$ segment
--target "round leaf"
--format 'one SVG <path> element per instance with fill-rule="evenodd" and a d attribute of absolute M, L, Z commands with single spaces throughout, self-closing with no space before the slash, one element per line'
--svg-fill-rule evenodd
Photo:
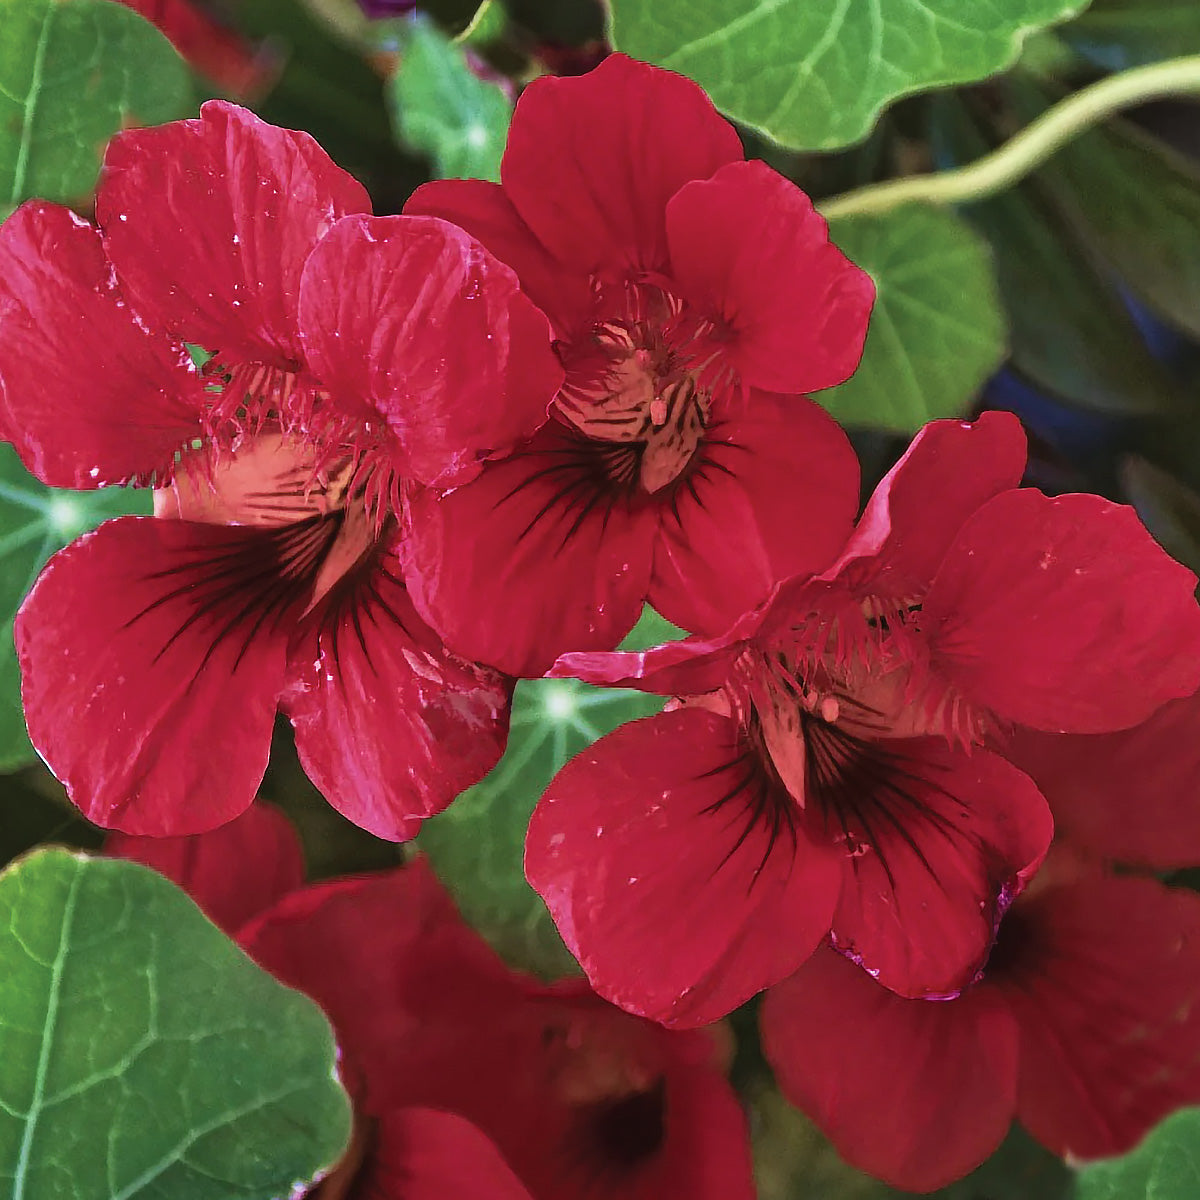
<path fill-rule="evenodd" d="M 513 965 L 553 978 L 579 968 L 564 946 L 541 899 L 526 882 L 523 871 L 524 837 L 532 811 L 551 779 L 567 760 L 616 726 L 662 709 L 662 698 L 630 691 L 596 688 L 571 680 L 537 680 L 518 683 L 514 700 L 510 740 L 505 756 L 487 777 L 456 800 L 446 812 L 425 823 L 417 842 L 454 896 L 466 919 Z"/>
<path fill-rule="evenodd" d="M 721 110 L 787 146 L 799 149 L 829 149 L 864 138 L 887 103 L 915 91 L 985 78 L 1012 65 L 1028 32 L 1072 16 L 1086 6 L 1087 0 L 994 0 L 986 4 L 949 0 L 654 0 L 611 0 L 613 45 L 631 55 L 684 74 L 701 83 Z"/>
<path fill-rule="evenodd" d="M 1193 1200 L 1200 1192 L 1200 1108 L 1189 1108 L 1174 1114 L 1155 1129 L 1138 1147 L 1122 1158 L 1085 1165 L 1079 1171 L 1075 1200 Z"/>
<path fill-rule="evenodd" d="M 155 124 L 183 115 L 194 103 L 188 71 L 168 41 L 153 25 L 123 5 L 105 0 L 0 0 L 0 175 L 0 217 L 33 195 L 60 201 L 80 200 L 92 190 L 106 141 L 120 129 L 130 124 Z"/>
<path fill-rule="evenodd" d="M 329 1024 L 313 1002 L 275 981 L 211 924 L 180 889 L 141 865 L 49 849 L 20 860 L 0 877 L 0 1189 L 12 1200 L 262 1200 L 297 1194 L 340 1156 L 350 1136 L 350 1104 L 335 1077 L 335 1048 Z"/>
<path fill-rule="evenodd" d="M 850 216 L 831 222 L 831 237 L 849 257 L 873 277 L 878 291 L 861 365 L 847 382 L 813 397 L 842 423 L 912 434 L 930 419 L 962 415 L 970 406 L 978 390 L 1004 357 L 1006 327 L 987 245 L 952 213 L 926 205 L 909 205 L 884 214 Z"/>

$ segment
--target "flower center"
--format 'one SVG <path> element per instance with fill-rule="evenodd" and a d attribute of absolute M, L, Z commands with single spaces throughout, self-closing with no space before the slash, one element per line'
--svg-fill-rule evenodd
<path fill-rule="evenodd" d="M 631 282 L 620 289 L 598 288 L 598 306 L 614 315 L 594 325 L 589 334 L 561 348 L 567 377 L 557 401 L 559 416 L 590 440 L 619 448 L 607 456 L 609 474 L 616 482 L 638 484 L 647 494 L 661 491 L 685 473 L 702 441 L 711 415 L 712 389 L 707 370 L 712 358 L 709 348 L 710 324 L 695 317 L 681 300 L 656 285 Z"/>

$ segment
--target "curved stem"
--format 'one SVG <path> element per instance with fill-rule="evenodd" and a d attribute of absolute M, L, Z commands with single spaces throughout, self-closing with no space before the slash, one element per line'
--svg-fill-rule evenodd
<path fill-rule="evenodd" d="M 818 207 L 827 220 L 857 214 L 883 212 L 908 202 L 956 203 L 983 199 L 1022 179 L 1075 136 L 1119 110 L 1156 98 L 1187 93 L 1200 93 L 1200 55 L 1191 55 L 1116 74 L 1078 91 L 1051 108 L 999 148 L 968 165 L 943 172 L 910 176 L 863 187 L 824 202 Z"/>

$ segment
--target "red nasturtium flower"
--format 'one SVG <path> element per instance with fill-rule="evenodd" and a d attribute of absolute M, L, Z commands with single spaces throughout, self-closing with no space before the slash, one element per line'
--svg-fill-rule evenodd
<path fill-rule="evenodd" d="M 0 226 L 0 429 L 38 478 L 54 486 L 94 487 L 124 481 L 154 486 L 156 517 L 113 520 L 69 546 L 49 563 L 16 619 L 25 711 L 32 741 L 89 819 L 134 833 L 179 834 L 214 827 L 248 806 L 265 769 L 276 708 L 292 719 L 303 764 L 322 791 L 352 820 L 384 837 L 403 838 L 491 767 L 505 743 L 509 686 L 503 677 L 448 653 L 411 607 L 400 564 L 397 501 L 402 479 L 459 483 L 538 426 L 561 379 L 545 319 L 520 292 L 513 273 L 463 232 L 439 220 L 366 216 L 367 196 L 307 135 L 274 128 L 233 105 L 211 101 L 199 119 L 123 133 L 110 144 L 97 201 L 98 229 L 62 207 L 32 201 Z M 198 370 L 184 344 L 213 354 Z"/>
<path fill-rule="evenodd" d="M 417 608 L 462 652 L 515 674 L 539 675 L 567 649 L 610 649 L 633 626 L 647 597 L 665 617 L 693 631 L 717 633 L 759 599 L 776 579 L 826 566 L 844 540 L 858 503 L 857 461 L 838 425 L 802 393 L 841 383 L 858 364 L 873 296 L 871 280 L 828 242 L 826 225 L 802 191 L 760 162 L 745 162 L 736 134 L 694 82 L 615 54 L 586 76 L 532 82 L 517 103 L 501 171 L 503 183 L 450 180 L 423 185 L 405 211 L 442 216 L 465 228 L 518 273 L 524 290 L 550 317 L 566 377 L 546 426 L 520 451 L 449 494 L 419 488 L 411 502 L 410 583 Z"/>
<path fill-rule="evenodd" d="M 1200 685 L 1200 611 L 1193 598 L 1195 577 L 1160 551 L 1129 509 L 1083 494 L 1052 498 L 1018 487 L 1026 455 L 1017 418 L 992 412 L 973 425 L 950 421 L 928 425 L 873 495 L 838 561 L 821 575 L 788 581 L 721 639 L 693 639 L 637 654 L 578 653 L 565 656 L 554 672 L 683 698 L 674 710 L 621 727 L 569 762 L 549 786 L 530 823 L 525 869 L 599 993 L 634 1012 L 675 1023 L 711 1021 L 796 969 L 825 937 L 892 990 L 911 997 L 952 996 L 968 983 L 987 957 L 996 923 L 1039 864 L 1051 837 L 1050 813 L 1034 782 L 983 741 L 1013 725 L 1088 733 L 1127 727 Z"/>
<path fill-rule="evenodd" d="M 1058 858 L 1057 848 L 1033 884 L 1005 916 L 983 975 L 954 1001 L 906 1000 L 887 990 L 830 948 L 822 948 L 793 976 L 767 993 L 760 1016 L 764 1046 L 784 1094 L 818 1123 L 847 1161 L 905 1190 L 933 1190 L 965 1174 L 990 1156 L 1016 1117 L 1038 1141 L 1059 1155 L 1085 1159 L 1123 1154 L 1172 1109 L 1200 1102 L 1200 1028 L 1195 1007 L 1200 1001 L 1200 896 L 1147 879 L 1107 876 L 1095 867 Z"/>
<path fill-rule="evenodd" d="M 476 1173 L 442 1196 L 506 1197 L 515 1179 L 532 1200 L 754 1200 L 745 1116 L 719 1065 L 723 1040 L 714 1030 L 669 1031 L 622 1012 L 598 998 L 581 979 L 546 985 L 509 970 L 463 920 L 423 859 L 399 870 L 311 886 L 288 894 L 236 932 L 237 940 L 265 969 L 318 1000 L 334 1024 L 342 1054 L 342 1073 L 358 1114 L 356 1141 L 342 1168 L 317 1192 L 321 1200 L 413 1200 L 427 1193 L 404 1191 L 406 1178 L 451 1136 L 464 1145 L 464 1167 Z M 255 868 L 276 876 L 290 872 L 295 852 L 279 834 L 277 817 L 252 810 L 226 829 L 192 838 L 189 865 L 142 839 L 111 839 L 108 850 L 164 869 L 210 911 L 241 909 Z M 412 1132 L 429 1110 L 453 1115 L 467 1127 L 451 1126 L 430 1145 Z"/>

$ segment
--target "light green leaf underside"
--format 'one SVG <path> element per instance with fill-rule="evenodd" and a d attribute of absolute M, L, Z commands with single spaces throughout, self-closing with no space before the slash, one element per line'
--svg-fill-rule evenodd
<path fill-rule="evenodd" d="M 150 493 L 112 487 L 90 492 L 74 492 L 45 487 L 25 471 L 12 447 L 0 442 L 0 771 L 10 770 L 37 757 L 26 735 L 20 697 L 19 677 L 12 637 L 12 619 L 46 559 L 77 536 L 111 517 L 131 513 L 150 513 Z"/>
<path fill-rule="evenodd" d="M 1013 64 L 1027 33 L 1071 16 L 1083 9 L 1087 0 L 653 0 L 611 0 L 613 45 L 631 55 L 684 74 L 701 83 L 721 110 L 789 147 L 828 150 L 864 138 L 884 107 L 899 97 L 920 90 L 985 78 Z"/>
<path fill-rule="evenodd" d="M 842 423 L 911 434 L 928 420 L 966 413 L 981 385 L 1002 361 L 1006 339 L 1006 325 L 987 246 L 966 224 L 950 212 L 923 205 L 909 205 L 885 214 L 847 217 L 832 223 L 831 236 L 844 252 L 875 279 L 877 295 L 862 361 L 851 380 L 814 397 Z"/>
<path fill-rule="evenodd" d="M 350 1133 L 350 1103 L 334 1077 L 335 1047 L 328 1023 L 316 1005 L 259 969 L 172 884 L 141 865 L 49 849 L 17 862 L 0 877 L 0 1189 L 9 1200 L 272 1200 L 294 1194 L 340 1156 Z"/>
<path fill-rule="evenodd" d="M 514 697 L 509 745 L 498 766 L 479 784 L 465 793 L 444 813 L 425 823 L 417 842 L 454 895 L 465 916 L 512 965 L 553 978 L 579 969 L 561 940 L 540 897 L 526 883 L 523 870 L 524 835 L 534 807 L 554 775 L 573 756 L 622 723 L 661 711 L 663 699 L 629 690 L 596 688 L 573 680 L 544 680 L 520 681 Z M 640 620 L 620 647 L 626 650 L 644 649 L 686 635 L 646 605 Z"/>
<path fill-rule="evenodd" d="M 478 178 L 497 181 L 512 111 L 508 98 L 497 84 L 481 79 L 471 70 L 462 47 L 452 42 L 427 21 L 419 20 L 411 29 L 402 53 L 400 64 L 387 92 L 394 122 L 401 139 L 415 149 L 429 155 L 438 178 Z"/>
<path fill-rule="evenodd" d="M 1200 1195 L 1200 1107 L 1177 1112 L 1160 1125 L 1131 1153 L 1114 1161 L 1096 1163 L 1082 1167 L 1078 1177 L 1076 1193 L 1077 1200 L 1193 1200 Z"/>
<path fill-rule="evenodd" d="M 184 115 L 195 103 L 187 69 L 168 41 L 150 23 L 123 5 L 107 0 L 0 0 L 0 199 L 0 218 L 24 200 L 36 196 L 59 201 L 84 200 L 93 187 L 106 141 L 126 124 L 157 124 Z"/>

